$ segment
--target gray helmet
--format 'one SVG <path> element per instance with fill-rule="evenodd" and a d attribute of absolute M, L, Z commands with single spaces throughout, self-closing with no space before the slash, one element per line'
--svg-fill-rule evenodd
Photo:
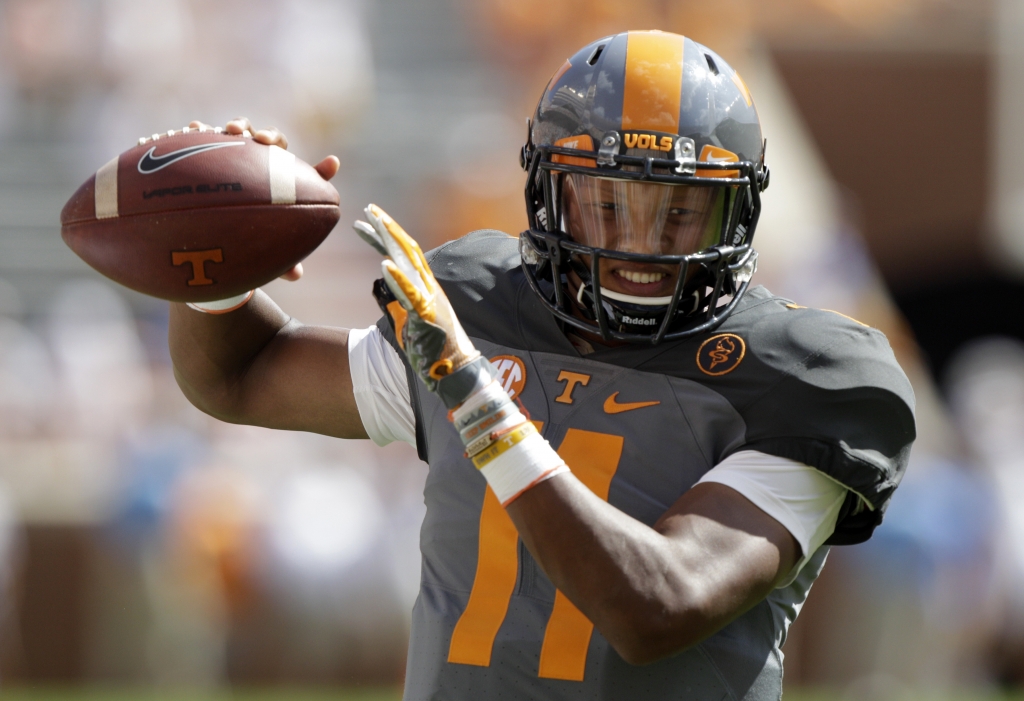
<path fill-rule="evenodd" d="M 600 334 L 603 339 L 653 343 L 690 336 L 712 330 L 725 320 L 747 288 L 757 260 L 751 244 L 760 210 L 760 194 L 769 180 L 758 116 L 749 92 L 738 74 L 713 51 L 683 36 L 655 31 L 621 33 L 593 42 L 574 55 L 553 75 L 538 105 L 521 158 L 528 175 L 526 197 L 530 228 L 521 234 L 520 247 L 528 282 L 552 313 L 566 325 Z M 622 275 L 620 287 L 661 289 L 659 294 L 623 293 L 600 281 L 612 271 Z"/>

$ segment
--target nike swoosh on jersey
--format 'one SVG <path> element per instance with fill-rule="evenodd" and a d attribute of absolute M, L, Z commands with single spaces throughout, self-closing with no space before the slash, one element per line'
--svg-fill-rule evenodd
<path fill-rule="evenodd" d="M 633 402 L 627 403 L 619 403 L 615 400 L 620 392 L 615 392 L 606 399 L 603 406 L 604 411 L 609 414 L 615 414 L 651 406 L 659 405 L 660 401 Z"/>
<path fill-rule="evenodd" d="M 141 174 L 149 174 L 160 170 L 174 163 L 202 152 L 226 147 L 245 146 L 245 141 L 225 141 L 191 146 L 156 157 L 152 156 L 157 147 L 154 146 L 147 151 L 139 161 L 137 168 Z"/>

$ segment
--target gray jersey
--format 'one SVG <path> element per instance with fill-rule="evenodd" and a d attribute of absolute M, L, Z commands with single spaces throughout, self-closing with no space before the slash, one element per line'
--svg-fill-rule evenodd
<path fill-rule="evenodd" d="M 840 314 L 802 308 L 756 287 L 721 328 L 704 336 L 659 345 L 609 348 L 581 357 L 529 288 L 520 269 L 515 238 L 485 230 L 449 243 L 427 256 L 473 343 L 495 364 L 501 380 L 583 483 L 618 509 L 650 526 L 710 469 L 737 450 L 751 449 L 812 465 L 851 490 L 830 543 L 858 543 L 871 535 L 901 478 L 914 434 L 912 391 L 882 334 Z M 472 464 L 440 401 L 410 376 L 419 452 L 431 467 L 424 492 L 427 511 L 421 534 L 422 582 L 414 612 L 406 681 L 405 699 L 707 699 L 780 699 L 782 684 L 782 643 L 825 559 L 827 546 L 815 553 L 796 578 L 701 644 L 646 667 L 627 664 L 583 615 L 553 585 L 520 542 L 511 521 Z M 394 334 L 383 318 L 380 328 L 393 343 Z"/>

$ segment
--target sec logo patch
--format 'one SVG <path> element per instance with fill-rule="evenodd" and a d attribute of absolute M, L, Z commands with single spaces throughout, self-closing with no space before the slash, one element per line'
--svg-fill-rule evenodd
<path fill-rule="evenodd" d="M 499 355 L 489 359 L 498 376 L 498 381 L 509 395 L 513 399 L 522 392 L 526 382 L 526 369 L 522 360 L 516 356 L 506 355 Z"/>
<path fill-rule="evenodd" d="M 745 355 L 746 348 L 745 343 L 741 337 L 735 334 L 726 333 L 713 336 L 703 342 L 697 352 L 696 361 L 700 370 L 709 376 L 719 376 L 727 374 L 735 369 L 742 361 Z"/>

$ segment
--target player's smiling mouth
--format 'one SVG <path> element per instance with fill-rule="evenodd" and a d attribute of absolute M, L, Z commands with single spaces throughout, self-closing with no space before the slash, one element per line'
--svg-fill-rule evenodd
<path fill-rule="evenodd" d="M 671 272 L 660 269 L 642 269 L 617 267 L 612 269 L 605 283 L 611 289 L 627 294 L 641 296 L 662 296 L 674 286 L 675 275 Z"/>
<path fill-rule="evenodd" d="M 668 274 L 663 272 L 644 272 L 624 270 L 614 270 L 614 273 L 632 283 L 647 284 L 655 283 L 661 281 Z"/>

